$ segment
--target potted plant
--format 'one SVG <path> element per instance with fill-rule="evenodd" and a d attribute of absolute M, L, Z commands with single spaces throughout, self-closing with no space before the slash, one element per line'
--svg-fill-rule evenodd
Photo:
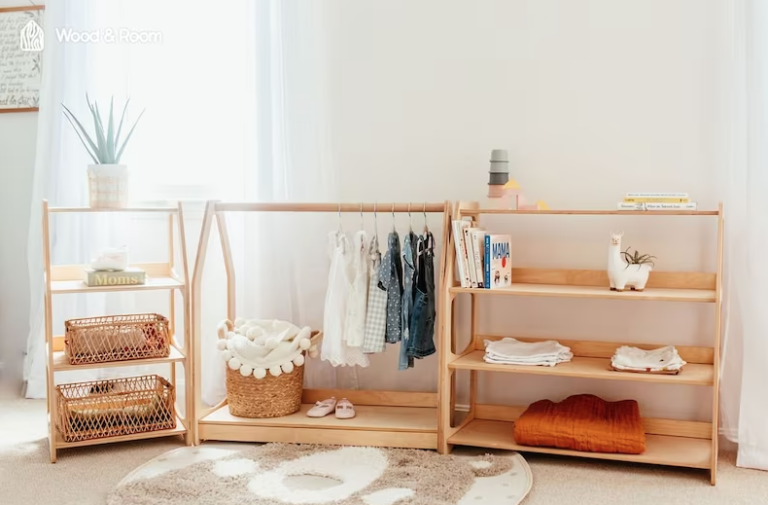
<path fill-rule="evenodd" d="M 113 208 L 122 208 L 127 206 L 128 198 L 128 169 L 126 165 L 119 163 L 130 137 L 144 112 L 141 112 L 123 140 L 121 136 L 129 99 L 125 103 L 119 123 L 115 129 L 113 114 L 113 97 L 110 101 L 108 121 L 105 128 L 97 103 L 92 103 L 86 93 L 86 101 L 92 116 L 95 131 L 94 140 L 83 125 L 71 111 L 63 104 L 64 114 L 71 124 L 89 155 L 94 163 L 88 166 L 89 197 L 90 207 Z"/>
<path fill-rule="evenodd" d="M 643 291 L 647 282 L 650 272 L 655 265 L 654 261 L 655 257 L 648 254 L 640 254 L 637 250 L 632 254 L 629 247 L 624 251 L 621 250 L 621 243 L 623 233 L 612 233 L 609 251 L 608 267 L 607 271 L 611 290 L 622 291 L 626 288 L 638 291 Z"/>

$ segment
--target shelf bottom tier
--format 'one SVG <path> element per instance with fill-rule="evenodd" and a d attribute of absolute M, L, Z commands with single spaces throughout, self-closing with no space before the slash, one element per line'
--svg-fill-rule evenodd
<path fill-rule="evenodd" d="M 704 469 L 709 469 L 711 464 L 712 442 L 708 439 L 646 434 L 646 451 L 641 455 L 605 453 L 595 453 L 544 447 L 523 446 L 516 443 L 513 436 L 513 422 L 481 419 L 474 419 L 448 439 L 448 444 L 549 454 L 662 465 Z"/>
<path fill-rule="evenodd" d="M 231 415 L 226 404 L 201 419 L 198 424 L 198 433 L 200 440 L 256 442 L 311 443 L 335 445 L 374 446 L 383 447 L 405 447 L 427 449 L 437 449 L 437 409 L 427 407 L 356 406 L 356 417 L 351 419 L 338 419 L 332 414 L 322 418 L 308 418 L 305 413 L 314 405 L 304 404 L 298 413 L 276 418 L 262 419 L 243 418 Z"/>
<path fill-rule="evenodd" d="M 186 434 L 187 430 L 181 419 L 177 417 L 176 427 L 172 429 L 153 431 L 120 436 L 102 438 L 72 442 L 68 442 L 64 441 L 59 431 L 55 429 L 55 448 L 62 449 L 114 443 L 157 438 L 182 435 Z"/>

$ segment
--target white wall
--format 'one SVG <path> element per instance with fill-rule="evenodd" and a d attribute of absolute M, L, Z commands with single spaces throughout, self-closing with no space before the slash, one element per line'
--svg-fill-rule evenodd
<path fill-rule="evenodd" d="M 15 376 L 21 364 L 20 354 L 25 348 L 28 329 L 29 295 L 29 283 L 26 262 L 26 251 L 32 180 L 34 167 L 37 124 L 37 113 L 2 113 L 0 117 L 0 230 L 3 240 L 0 250 L 0 360 L 8 369 L 3 376 Z M 0 8 L 21 5 L 17 0 L 0 0 Z"/>
<path fill-rule="evenodd" d="M 717 207 L 716 169 L 724 162 L 723 138 L 718 130 L 720 58 L 723 49 L 717 3 L 692 0 L 631 2 L 610 0 L 484 0 L 480 2 L 433 0 L 334 0 L 328 13 L 331 61 L 334 161 L 341 173 L 343 199 L 354 201 L 484 199 L 490 149 L 509 149 L 512 175 L 531 199 L 544 199 L 553 208 L 612 208 L 625 191 L 688 191 L 703 209 Z M 513 260 L 515 266 L 604 269 L 609 230 L 624 229 L 625 244 L 658 256 L 657 270 L 714 270 L 714 221 L 706 218 L 619 218 L 523 216 L 486 222 L 491 228 L 514 233 Z M 698 345 L 713 345 L 713 308 L 679 304 L 517 298 L 497 300 L 483 306 L 481 330 L 499 334 Z M 607 399 L 637 398 L 645 414 L 707 420 L 711 404 L 709 388 L 644 386 L 593 381 L 495 375 L 482 379 L 481 393 L 486 401 L 520 404 L 543 398 L 560 399 L 571 393 L 593 392 Z M 365 384 L 408 389 L 435 388 L 436 360 L 417 364 L 416 372 L 397 372 L 391 355 L 363 374 Z"/>
<path fill-rule="evenodd" d="M 0 113 L 0 231 L 2 238 L 0 249 L 0 360 L 8 369 L 7 376 L 17 376 L 18 368 L 21 364 L 21 353 L 25 348 L 28 330 L 29 294 L 29 283 L 26 257 L 32 178 L 34 167 L 37 118 L 37 113 Z"/>

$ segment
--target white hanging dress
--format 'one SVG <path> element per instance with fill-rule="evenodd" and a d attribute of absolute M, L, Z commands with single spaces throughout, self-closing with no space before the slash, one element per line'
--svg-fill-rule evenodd
<path fill-rule="evenodd" d="M 370 268 L 370 259 L 366 249 L 366 242 L 367 236 L 366 232 L 361 230 L 355 233 L 351 251 L 350 277 L 351 281 L 351 287 L 348 299 L 347 310 L 347 317 L 345 323 L 345 341 L 348 347 L 361 347 L 364 343 L 369 274 Z"/>
<path fill-rule="evenodd" d="M 329 234 L 329 246 L 330 266 L 324 311 L 323 336 L 321 347 L 321 360 L 330 362 L 334 366 L 355 366 L 368 367 L 369 359 L 362 351 L 362 347 L 347 347 L 346 325 L 348 306 L 352 289 L 351 254 L 350 248 L 346 235 L 340 231 L 334 231 Z"/>

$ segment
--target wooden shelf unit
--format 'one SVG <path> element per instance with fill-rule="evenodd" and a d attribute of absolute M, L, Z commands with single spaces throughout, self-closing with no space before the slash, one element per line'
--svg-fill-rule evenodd
<path fill-rule="evenodd" d="M 192 348 L 189 309 L 188 270 L 183 212 L 180 203 L 173 207 L 139 207 L 115 209 L 80 207 L 49 207 L 48 202 L 43 200 L 43 252 L 46 354 L 47 396 L 50 459 L 52 463 L 56 463 L 58 450 L 69 448 L 180 435 L 185 436 L 187 445 L 192 445 L 194 438 L 190 414 L 193 410 Z M 63 441 L 55 425 L 57 404 L 55 395 L 56 373 L 60 372 L 166 364 L 169 368 L 168 379 L 178 388 L 175 366 L 178 362 L 184 367 L 184 379 L 185 417 L 177 416 L 177 428 L 128 435 L 87 440 L 70 443 Z M 64 336 L 53 336 L 52 308 L 55 295 L 113 292 L 146 291 L 149 290 L 169 290 L 169 311 L 167 315 L 174 340 L 169 357 L 77 365 L 70 365 L 64 353 Z M 88 287 L 84 282 L 86 265 L 51 265 L 50 230 L 50 215 L 58 213 L 110 213 L 159 213 L 168 215 L 168 236 L 169 258 L 167 263 L 133 264 L 147 273 L 146 285 Z M 183 332 L 177 334 L 175 325 L 178 306 L 183 323 Z M 174 252 L 176 245 L 179 249 L 180 264 L 176 264 Z M 173 293 L 178 290 L 183 300 L 178 304 Z M 178 234 L 178 244 L 175 244 L 174 233 Z"/>
<path fill-rule="evenodd" d="M 280 442 L 438 449 L 438 394 L 434 392 L 409 392 L 370 390 L 327 390 L 307 389 L 303 390 L 303 410 L 289 416 L 267 419 L 251 419 L 232 416 L 225 401 L 211 408 L 206 408 L 201 401 L 201 363 L 195 360 L 194 379 L 194 411 L 196 444 L 204 440 L 252 442 Z M 192 325 L 195 357 L 202 355 L 201 340 L 202 280 L 210 237 L 214 223 L 218 227 L 227 279 L 227 318 L 234 322 L 236 315 L 236 276 L 227 226 L 226 214 L 233 212 L 332 213 L 406 213 L 438 213 L 443 215 L 441 230 L 432 230 L 435 237 L 441 235 L 442 249 L 436 271 L 436 290 L 441 285 L 446 263 L 446 242 L 449 224 L 450 203 L 376 203 L 226 203 L 210 201 L 206 207 L 192 280 Z M 309 418 L 304 414 L 315 402 L 332 396 L 338 398 L 347 397 L 356 407 L 357 417 L 347 420 L 338 420 L 332 415 L 321 419 Z M 440 336 L 441 309 L 438 305 L 435 332 L 436 344 Z M 313 366 L 308 358 L 306 366 Z"/>
<path fill-rule="evenodd" d="M 606 271 L 515 268 L 512 275 L 513 284 L 510 288 L 494 290 L 459 287 L 454 274 L 456 266 L 454 239 L 449 226 L 443 284 L 443 318 L 440 345 L 439 452 L 448 454 L 454 445 L 461 445 L 685 467 L 709 470 L 711 485 L 716 483 L 718 452 L 718 393 L 720 352 L 723 243 L 724 224 L 722 203 L 716 211 L 661 211 L 657 212 L 565 210 L 523 211 L 478 208 L 476 203 L 460 201 L 452 211 L 451 220 L 470 216 L 476 221 L 484 214 L 509 215 L 559 215 L 566 219 L 568 215 L 625 216 L 715 216 L 717 224 L 717 272 L 652 272 L 645 291 L 610 291 Z M 711 304 L 714 308 L 712 347 L 675 346 L 687 364 L 679 375 L 644 374 L 613 371 L 609 361 L 617 347 L 628 344 L 649 350 L 663 345 L 636 344 L 623 342 L 579 341 L 551 337 L 572 349 L 573 361 L 552 367 L 493 364 L 484 362 L 485 341 L 503 338 L 495 335 L 481 335 L 478 329 L 478 304 L 480 296 L 512 296 L 607 299 L 628 302 L 655 301 Z M 513 438 L 513 423 L 527 407 L 489 405 L 478 403 L 478 376 L 480 372 L 640 382 L 667 385 L 685 385 L 711 388 L 713 406 L 710 420 L 704 422 L 667 419 L 644 419 L 646 435 L 646 451 L 640 455 L 594 453 L 518 445 Z M 465 349 L 457 351 L 454 309 L 459 295 L 468 295 L 471 306 L 471 340 Z M 470 410 L 463 418 L 455 411 L 456 370 L 470 370 Z M 550 340 L 513 336 L 524 341 Z"/>

